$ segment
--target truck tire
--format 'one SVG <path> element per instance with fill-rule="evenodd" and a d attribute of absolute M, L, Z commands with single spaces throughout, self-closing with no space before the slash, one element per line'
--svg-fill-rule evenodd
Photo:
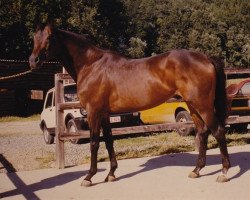
<path fill-rule="evenodd" d="M 192 119 L 190 115 L 187 111 L 180 111 L 176 116 L 176 122 L 184 122 L 182 123 L 188 122 L 192 122 Z M 187 128 L 185 127 L 181 127 L 177 129 L 177 133 L 178 131 L 179 135 L 184 136 L 186 136 L 194 133 L 194 128 L 192 127 Z"/>
<path fill-rule="evenodd" d="M 66 127 L 67 127 L 67 132 L 69 132 L 77 134 L 79 129 L 79 128 L 75 122 L 74 119 L 70 119 L 72 120 L 69 120 Z M 80 144 L 81 140 L 79 139 L 71 139 L 70 142 L 74 144 Z"/>
<path fill-rule="evenodd" d="M 53 144 L 54 142 L 54 135 L 51 134 L 48 130 L 46 126 L 47 125 L 44 125 L 42 130 L 43 132 L 44 140 L 46 144 Z"/>

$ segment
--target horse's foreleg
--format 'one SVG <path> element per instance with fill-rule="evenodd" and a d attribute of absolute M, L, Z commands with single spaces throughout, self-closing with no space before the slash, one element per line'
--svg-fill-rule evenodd
<path fill-rule="evenodd" d="M 83 181 L 81 185 L 87 187 L 92 185 L 91 178 L 96 174 L 97 170 L 97 156 L 99 147 L 100 129 L 100 117 L 96 115 L 93 115 L 89 113 L 88 116 L 88 121 L 90 129 L 90 142 L 91 160 L 91 164 L 90 169 L 86 177 Z"/>
<path fill-rule="evenodd" d="M 116 179 L 114 173 L 118 166 L 114 149 L 113 144 L 113 138 L 110 125 L 109 119 L 109 115 L 108 115 L 104 117 L 102 121 L 103 134 L 105 142 L 106 148 L 108 152 L 110 160 L 110 170 L 108 175 L 105 180 L 106 182 L 109 181 L 115 181 Z"/>
<path fill-rule="evenodd" d="M 217 141 L 219 145 L 220 150 L 222 157 L 222 174 L 218 176 L 217 181 L 218 182 L 225 182 L 229 181 L 229 180 L 226 175 L 231 165 L 230 162 L 227 147 L 225 135 L 225 129 L 223 127 L 219 126 L 218 127 L 215 131 L 211 132 Z"/>

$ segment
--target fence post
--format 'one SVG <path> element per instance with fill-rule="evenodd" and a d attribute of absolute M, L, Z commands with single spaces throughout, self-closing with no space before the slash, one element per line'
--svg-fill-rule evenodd
<path fill-rule="evenodd" d="M 56 116 L 56 133 L 55 131 L 56 137 L 56 167 L 60 169 L 64 168 L 65 159 L 64 152 L 64 140 L 61 140 L 60 138 L 64 131 L 63 120 L 64 111 L 59 109 L 59 104 L 62 103 L 63 103 L 63 97 L 64 93 L 63 86 L 63 82 L 64 81 L 60 80 L 60 74 L 55 74 L 55 98 Z"/>

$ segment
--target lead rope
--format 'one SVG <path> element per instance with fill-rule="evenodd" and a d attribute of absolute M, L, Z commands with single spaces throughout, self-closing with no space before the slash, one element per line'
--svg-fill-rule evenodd
<path fill-rule="evenodd" d="M 3 80 L 11 79 L 14 78 L 22 76 L 26 74 L 28 74 L 32 72 L 33 71 L 30 70 L 16 74 L 8 76 L 2 77 L 0 77 L 0 81 Z"/>

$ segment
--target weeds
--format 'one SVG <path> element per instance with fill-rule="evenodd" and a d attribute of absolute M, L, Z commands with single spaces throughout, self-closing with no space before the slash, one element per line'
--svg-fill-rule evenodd
<path fill-rule="evenodd" d="M 40 114 L 35 114 L 37 115 L 33 115 L 28 117 L 20 117 L 12 116 L 2 117 L 0 118 L 0 122 L 18 122 L 33 121 L 40 120 Z"/>
<path fill-rule="evenodd" d="M 47 152 L 46 154 L 41 157 L 36 157 L 35 160 L 39 162 L 39 168 L 50 168 L 52 164 L 53 165 L 55 161 L 55 154 L 51 152 Z"/>
<path fill-rule="evenodd" d="M 153 156 L 157 156 L 167 154 L 185 152 L 194 151 L 195 149 L 194 143 L 195 137 L 193 136 L 181 137 L 178 133 L 174 132 L 168 132 L 164 133 L 158 133 L 145 137 L 129 138 L 117 140 L 114 142 L 117 158 L 118 159 L 124 159 L 144 157 Z M 236 146 L 241 145 L 250 144 L 250 133 L 242 134 L 235 133 L 226 135 L 228 146 Z M 217 141 L 211 136 L 209 136 L 208 141 L 208 149 L 212 149 L 218 147 Z M 108 154 L 102 154 L 98 159 L 99 162 L 106 161 L 108 160 Z M 102 149 L 105 150 L 103 145 Z"/>

